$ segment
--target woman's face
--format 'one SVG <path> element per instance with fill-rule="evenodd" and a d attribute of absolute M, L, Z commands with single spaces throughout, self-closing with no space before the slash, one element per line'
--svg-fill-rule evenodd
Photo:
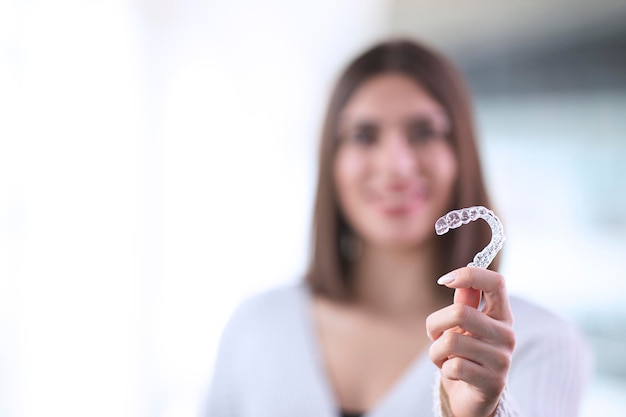
<path fill-rule="evenodd" d="M 429 95 L 422 87 L 408 77 L 398 74 L 384 74 L 370 79 L 357 89 L 341 113 L 338 133 L 340 142 L 334 165 L 334 174 L 339 202 L 345 217 L 358 236 L 372 245 L 401 248 L 416 247 L 435 237 L 434 222 L 449 209 L 457 174 L 457 160 L 447 138 L 450 130 L 449 120 L 442 106 Z"/>

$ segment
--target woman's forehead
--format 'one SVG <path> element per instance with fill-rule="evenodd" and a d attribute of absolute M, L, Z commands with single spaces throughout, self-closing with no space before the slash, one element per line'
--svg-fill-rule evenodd
<path fill-rule="evenodd" d="M 340 123 L 350 123 L 356 120 L 368 119 L 372 120 L 405 119 L 419 117 L 448 118 L 442 106 L 416 82 L 405 75 L 397 74 L 385 74 L 372 78 L 361 85 L 354 93 L 347 103 L 340 115 Z"/>

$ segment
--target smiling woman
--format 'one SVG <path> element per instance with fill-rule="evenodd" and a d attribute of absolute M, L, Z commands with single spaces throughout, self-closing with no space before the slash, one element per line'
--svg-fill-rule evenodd
<path fill-rule="evenodd" d="M 516 416 L 575 416 L 588 371 L 587 347 L 576 329 L 554 315 L 518 298 L 509 298 L 503 277 L 497 271 L 497 261 L 489 270 L 464 266 L 489 240 L 489 229 L 470 226 L 438 238 L 433 229 L 438 218 L 455 207 L 490 206 L 480 168 L 467 91 L 452 65 L 440 55 L 413 41 L 398 40 L 381 43 L 355 59 L 340 77 L 330 101 L 321 139 L 319 174 L 313 224 L 313 244 L 309 269 L 302 285 L 277 289 L 252 298 L 239 308 L 224 331 L 205 414 L 216 417 L 257 416 L 421 416 L 442 415 L 459 417 Z"/>

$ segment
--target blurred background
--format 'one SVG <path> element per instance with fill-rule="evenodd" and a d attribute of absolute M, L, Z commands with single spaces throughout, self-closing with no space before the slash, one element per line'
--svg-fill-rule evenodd
<path fill-rule="evenodd" d="M 505 223 L 507 235 L 503 268 L 511 292 L 529 298 L 578 323 L 589 339 L 597 366 L 583 404 L 582 416 L 626 416 L 626 5 L 623 0 L 414 1 L 404 0 L 284 1 L 136 0 L 79 1 L 0 0 L 0 416 L 139 416 L 144 417 L 195 416 L 206 391 L 221 330 L 238 302 L 261 290 L 298 281 L 306 264 L 318 135 L 324 107 L 333 79 L 348 60 L 376 41 L 393 34 L 416 37 L 448 54 L 464 72 L 472 88 L 485 168 L 497 212 Z"/>

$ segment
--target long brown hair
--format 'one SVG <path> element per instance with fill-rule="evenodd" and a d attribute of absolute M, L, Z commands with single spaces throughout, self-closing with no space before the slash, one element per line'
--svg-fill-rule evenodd
<path fill-rule="evenodd" d="M 490 206 L 480 166 L 468 91 L 461 77 L 453 65 L 445 58 L 427 47 L 410 40 L 391 40 L 377 45 L 357 57 L 344 71 L 339 78 L 332 93 L 323 126 L 320 145 L 317 189 L 313 217 L 310 262 L 305 280 L 314 293 L 337 299 L 348 299 L 352 294 L 352 287 L 348 277 L 349 260 L 341 253 L 340 240 L 351 231 L 341 211 L 337 198 L 333 173 L 333 166 L 338 146 L 337 132 L 340 113 L 358 88 L 373 77 L 387 73 L 400 73 L 415 81 L 443 106 L 451 122 L 450 140 L 458 162 L 458 176 L 449 210 L 477 205 Z M 441 251 L 438 257 L 439 267 L 441 273 L 466 265 L 472 258 L 490 239 L 489 227 L 473 227 L 464 226 L 462 234 L 451 232 L 441 237 Z M 496 270 L 499 262 L 497 257 L 489 268 Z"/>

